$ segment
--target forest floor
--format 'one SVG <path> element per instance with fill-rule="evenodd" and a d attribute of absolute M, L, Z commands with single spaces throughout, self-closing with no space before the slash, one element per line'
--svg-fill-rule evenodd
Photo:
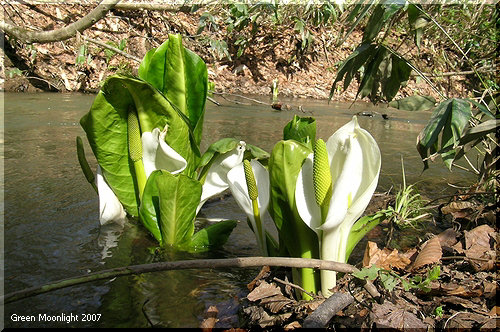
<path fill-rule="evenodd" d="M 79 37 L 53 43 L 28 45 L 4 39 L 4 51 L 1 55 L 4 59 L 4 79 L 0 84 L 3 91 L 48 91 L 96 93 L 103 79 L 117 72 L 137 73 L 139 62 L 150 48 L 157 47 L 167 38 L 169 33 L 181 33 L 185 46 L 199 55 L 207 64 L 210 81 L 215 82 L 215 91 L 227 93 L 270 95 L 272 82 L 277 78 L 280 96 L 323 99 L 328 98 L 339 66 L 361 41 L 362 31 L 355 29 L 340 46 L 336 45 L 342 35 L 341 24 L 312 29 L 313 43 L 305 50 L 301 49 L 299 36 L 292 26 L 285 26 L 275 29 L 256 32 L 242 56 L 236 57 L 234 46 L 229 46 L 228 52 L 233 54 L 230 61 L 227 57 L 220 57 L 216 50 L 206 43 L 209 36 L 215 40 L 223 35 L 224 31 L 196 33 L 202 9 L 192 13 L 180 12 L 136 11 L 114 10 Z M 37 5 L 36 9 L 17 3 L 12 5 L 4 5 L 5 20 L 15 25 L 37 30 L 50 30 L 60 28 L 86 14 L 93 7 L 81 4 L 61 5 Z M 438 60 L 438 54 L 433 54 L 432 45 L 424 45 L 419 53 L 416 48 L 400 51 L 411 55 L 411 61 L 417 61 L 421 70 L 425 72 L 445 72 L 449 69 Z M 465 83 L 465 76 L 449 76 L 433 80 L 450 97 L 470 95 Z M 399 92 L 396 99 L 416 94 L 433 96 L 437 101 L 440 95 L 418 76 L 411 76 L 406 87 Z M 354 81 L 343 93 L 339 83 L 332 101 L 354 101 L 358 86 Z M 97 40 L 122 49 L 133 58 L 125 57 L 92 42 Z"/>

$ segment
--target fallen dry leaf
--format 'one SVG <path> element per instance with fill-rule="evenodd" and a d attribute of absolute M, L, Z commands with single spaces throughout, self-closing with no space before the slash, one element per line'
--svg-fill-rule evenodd
<path fill-rule="evenodd" d="M 248 300 L 253 302 L 264 298 L 273 296 L 278 295 L 282 295 L 281 290 L 276 286 L 272 284 L 270 284 L 265 281 L 261 281 L 261 283 L 251 292 L 246 296 Z"/>
<path fill-rule="evenodd" d="M 442 247 L 452 247 L 457 243 L 457 239 L 460 234 L 455 230 L 453 228 L 449 228 L 437 235 L 439 237 L 440 243 Z"/>
<path fill-rule="evenodd" d="M 210 306 L 207 310 L 206 315 L 205 313 L 205 318 L 200 325 L 200 327 L 204 332 L 208 332 L 212 330 L 218 320 L 217 317 L 218 313 L 218 309 L 214 306 Z"/>
<path fill-rule="evenodd" d="M 376 323 L 377 328 L 386 328 L 400 330 L 416 329 L 420 329 L 427 330 L 427 325 L 423 322 L 416 316 L 412 313 L 407 311 L 403 308 L 397 306 L 386 300 L 383 304 L 374 303 L 370 316 L 373 322 Z"/>
<path fill-rule="evenodd" d="M 454 201 L 445 206 L 441 208 L 441 212 L 444 214 L 450 214 L 452 215 L 454 219 L 461 218 L 465 218 L 473 213 L 475 209 L 475 204 L 472 203 L 467 201 Z"/>
<path fill-rule="evenodd" d="M 294 321 L 290 323 L 285 326 L 284 325 L 284 330 L 287 331 L 302 327 L 300 323 L 298 321 Z"/>
<path fill-rule="evenodd" d="M 378 267 L 386 269 L 397 268 L 404 269 L 411 261 L 406 257 L 402 254 L 398 253 L 396 249 L 392 250 L 385 248 L 380 250 L 375 242 L 368 241 L 363 260 L 363 267 L 368 267 L 374 264 Z"/>
<path fill-rule="evenodd" d="M 251 291 L 255 288 L 256 283 L 261 280 L 266 278 L 270 273 L 270 267 L 268 266 L 263 266 L 258 275 L 248 284 L 247 285 L 248 290 Z"/>
<path fill-rule="evenodd" d="M 441 259 L 442 255 L 442 249 L 440 244 L 440 240 L 438 236 L 435 236 L 424 243 L 420 252 L 417 256 L 412 266 L 411 265 L 411 270 L 414 270 L 426 265 L 437 263 Z"/>
<path fill-rule="evenodd" d="M 261 300 L 260 304 L 263 305 L 273 313 L 277 313 L 284 307 L 288 304 L 290 304 L 294 302 L 294 301 L 286 297 L 281 294 L 278 294 L 273 296 L 264 298 Z"/>
<path fill-rule="evenodd" d="M 500 315 L 500 308 L 499 306 L 495 306 L 490 310 L 489 315 L 490 316 L 496 316 Z"/>
<path fill-rule="evenodd" d="M 493 228 L 488 225 L 482 225 L 465 232 L 465 247 L 464 252 L 467 257 L 472 259 L 471 262 L 472 266 L 478 271 L 488 271 L 494 269 L 496 253 L 495 248 L 491 248 L 490 244 L 491 240 L 495 241 L 496 237 L 496 233 Z"/>

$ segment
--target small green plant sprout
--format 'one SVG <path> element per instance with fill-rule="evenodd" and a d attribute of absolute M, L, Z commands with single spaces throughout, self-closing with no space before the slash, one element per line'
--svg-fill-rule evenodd
<path fill-rule="evenodd" d="M 429 286 L 431 282 L 438 279 L 440 275 L 440 266 L 436 265 L 428 271 L 427 277 L 424 279 L 421 275 L 417 275 L 408 280 L 407 278 L 399 276 L 394 270 L 387 270 L 373 265 L 368 268 L 364 268 L 352 274 L 356 278 L 363 280 L 367 279 L 373 281 L 378 278 L 384 288 L 388 291 L 392 291 L 397 286 L 401 284 L 405 291 L 409 291 L 411 289 L 419 289 L 425 292 L 429 292 L 430 290 Z"/>
<path fill-rule="evenodd" d="M 401 157 L 403 185 L 396 195 L 394 205 L 388 207 L 386 213 L 390 221 L 399 228 L 415 227 L 417 223 L 432 215 L 428 212 L 425 212 L 425 205 L 427 201 L 423 199 L 414 185 L 407 185 L 406 181 L 403 157 Z"/>
<path fill-rule="evenodd" d="M 436 307 L 434 311 L 434 315 L 439 318 L 442 318 L 444 313 L 443 306 L 440 306 Z"/>

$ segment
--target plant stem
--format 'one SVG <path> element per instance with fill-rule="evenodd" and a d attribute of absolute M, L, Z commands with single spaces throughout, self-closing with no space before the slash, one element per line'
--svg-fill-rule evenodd
<path fill-rule="evenodd" d="M 253 211 L 256 229 L 258 242 L 260 250 L 261 250 L 261 254 L 265 256 L 268 256 L 267 246 L 266 242 L 266 238 L 262 223 L 260 216 L 260 213 L 257 199 L 253 199 L 252 202 Z"/>

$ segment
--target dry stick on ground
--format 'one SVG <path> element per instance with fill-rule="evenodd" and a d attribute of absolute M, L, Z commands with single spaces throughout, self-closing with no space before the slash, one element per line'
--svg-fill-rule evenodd
<path fill-rule="evenodd" d="M 304 328 L 325 328 L 330 320 L 335 314 L 349 305 L 354 302 L 354 297 L 348 293 L 336 292 L 328 298 L 311 314 L 304 320 L 303 325 Z"/>
<path fill-rule="evenodd" d="M 96 272 L 73 278 L 59 280 L 49 284 L 34 287 L 10 293 L 0 297 L 0 302 L 4 303 L 8 303 L 32 296 L 63 288 L 99 280 L 109 279 L 117 277 L 130 275 L 171 270 L 194 269 L 198 269 L 209 268 L 207 269 L 234 267 L 244 268 L 266 266 L 272 266 L 302 268 L 312 268 L 347 273 L 358 272 L 357 268 L 349 264 L 317 259 L 311 259 L 284 257 L 245 257 L 241 258 L 217 259 L 190 260 L 165 262 L 129 266 L 110 269 Z M 376 297 L 380 296 L 375 286 L 370 282 L 366 280 L 365 288 L 372 296 Z"/>

